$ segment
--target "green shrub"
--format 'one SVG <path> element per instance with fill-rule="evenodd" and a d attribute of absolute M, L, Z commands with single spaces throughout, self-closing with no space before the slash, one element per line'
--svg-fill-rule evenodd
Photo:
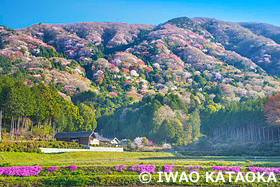
<path fill-rule="evenodd" d="M 0 145 L 0 152 L 28 152 L 30 153 L 35 152 L 39 153 L 41 152 L 40 147 L 49 148 L 81 148 L 84 146 L 74 142 L 61 142 L 57 141 L 53 142 L 45 142 L 41 141 L 39 142 L 31 142 L 33 143 L 27 142 L 11 142 L 5 143 L 7 142 L 1 142 Z"/>
<path fill-rule="evenodd" d="M 12 167 L 12 164 L 10 163 L 2 163 L 4 164 L 0 164 L 0 167 Z"/>

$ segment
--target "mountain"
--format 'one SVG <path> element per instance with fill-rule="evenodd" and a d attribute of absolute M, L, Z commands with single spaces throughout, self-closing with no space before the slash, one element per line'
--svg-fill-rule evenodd
<path fill-rule="evenodd" d="M 162 120 L 154 122 L 156 113 L 160 110 L 168 113 L 172 116 L 161 118 L 167 118 L 176 126 L 175 118 L 181 118 L 181 123 L 189 124 L 189 120 L 195 120 L 200 115 L 198 111 L 212 110 L 213 112 L 231 103 L 238 103 L 252 99 L 262 98 L 280 90 L 279 70 L 280 60 L 279 27 L 260 23 L 237 23 L 222 21 L 210 18 L 192 18 L 183 17 L 170 20 L 157 26 L 153 25 L 141 24 L 87 22 L 68 24 L 49 24 L 39 23 L 23 29 L 13 30 L 0 25 L 0 46 L 1 74 L 7 75 L 21 79 L 30 86 L 43 82 L 48 84 L 53 83 L 63 97 L 74 102 L 74 104 L 83 103 L 94 106 L 98 123 L 98 129 L 108 135 L 118 135 L 132 137 L 144 135 L 148 136 L 158 130 Z M 128 114 L 138 116 L 131 120 Z M 132 125 L 126 125 L 131 123 L 136 124 L 138 130 Z M 153 115 L 144 119 L 151 111 Z M 197 138 L 198 134 L 192 137 Z"/>
<path fill-rule="evenodd" d="M 280 44 L 280 27 L 268 24 L 262 23 L 242 22 L 244 23 L 238 23 L 242 26 L 252 31 L 253 33 L 257 35 L 261 35 L 267 38 L 269 38 L 273 40 L 277 43 Z"/>
<path fill-rule="evenodd" d="M 156 26 L 140 24 L 110 23 L 85 23 L 52 25 L 46 24 L 37 24 L 21 30 L 24 34 L 30 35 L 39 39 L 48 45 L 52 46 L 59 52 L 64 54 L 70 59 L 74 59 L 82 65 L 92 63 L 91 72 L 87 77 L 94 80 L 98 78 L 99 82 L 103 78 L 102 68 L 108 68 L 111 74 L 117 74 L 119 71 L 129 76 L 139 77 L 138 74 L 142 72 L 151 72 L 155 74 L 153 78 L 147 81 L 157 90 L 165 90 L 173 86 L 174 82 L 167 80 L 168 72 L 176 80 L 176 84 L 183 86 L 194 73 L 200 74 L 204 72 L 211 81 L 223 86 L 229 87 L 229 92 L 236 97 L 240 97 L 245 92 L 252 92 L 244 95 L 254 96 L 254 94 L 260 96 L 269 95 L 279 86 L 271 87 L 267 84 L 265 85 L 261 82 L 273 82 L 273 78 L 269 76 L 278 72 L 277 66 L 279 51 L 279 45 L 267 38 L 253 34 L 252 32 L 236 23 L 224 22 L 206 18 L 176 18 L 156 27 Z M 255 85 L 251 85 L 250 81 L 245 81 L 245 85 L 240 79 L 248 76 L 259 85 L 263 85 L 264 90 L 254 88 Z M 139 93 L 146 91 L 144 87 L 137 86 L 137 92 Z M 241 83 L 242 85 L 229 84 L 231 81 Z M 147 77 L 143 79 L 140 75 L 140 82 L 147 80 Z M 227 99 L 235 99 L 232 96 Z M 238 89 L 238 91 L 233 91 L 233 89 Z"/>

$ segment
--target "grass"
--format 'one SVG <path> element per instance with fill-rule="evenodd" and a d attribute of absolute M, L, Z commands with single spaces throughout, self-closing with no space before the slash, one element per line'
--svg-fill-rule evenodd
<path fill-rule="evenodd" d="M 241 156 L 183 156 L 179 154 L 163 152 L 125 152 L 121 153 L 117 152 L 73 152 L 61 153 L 47 154 L 11 152 L 0 153 L 0 164 L 6 163 L 10 163 L 15 166 L 41 165 L 45 171 L 50 166 L 61 166 L 78 165 L 80 170 L 87 170 L 88 166 L 101 166 L 97 168 L 108 168 L 104 166 L 113 166 L 121 164 L 129 165 L 138 164 L 152 164 L 158 166 L 169 164 L 181 166 L 190 166 L 198 165 L 208 169 L 212 166 L 239 166 L 243 168 L 251 166 L 260 167 L 280 167 L 280 157 L 264 157 L 260 158 Z M 0 176 L 0 186 L 96 186 L 144 186 L 139 180 L 139 175 L 134 173 L 115 173 L 111 175 L 107 173 L 102 174 L 98 173 L 74 174 L 75 173 L 61 174 L 56 174 L 48 176 L 44 176 L 44 173 L 36 177 L 29 177 L 25 178 L 19 177 L 14 177 Z M 218 185 L 225 186 L 240 186 L 239 184 L 207 183 L 202 179 L 196 184 L 191 183 L 185 184 L 174 183 L 158 184 L 154 178 L 151 185 L 155 186 L 162 185 L 187 185 L 191 186 L 195 185 L 208 186 Z M 242 186 L 272 186 L 262 183 L 254 183 L 254 185 L 250 184 L 242 184 Z M 273 186 L 280 186 L 276 182 Z M 206 176 L 201 175 L 202 178 Z"/>
<path fill-rule="evenodd" d="M 39 165 L 43 166 L 54 165 L 66 165 L 75 164 L 83 166 L 84 165 L 108 165 L 117 163 L 136 162 L 142 159 L 153 157 L 171 157 L 175 155 L 171 153 L 142 152 L 125 152 L 121 153 L 117 152 L 73 152 L 45 154 L 32 153 L 12 152 L 4 152 L 0 154 L 0 164 L 7 163 L 11 163 L 11 164 L 20 166 L 27 165 Z"/>
<path fill-rule="evenodd" d="M 46 154 L 30 153 L 8 152 L 0 153 L 0 164 L 6 163 L 10 163 L 17 166 L 37 165 L 44 166 L 58 166 L 77 165 L 81 166 L 98 165 L 108 165 L 112 166 L 113 165 L 124 164 L 128 165 L 139 164 L 146 164 L 163 165 L 167 164 L 178 165 L 192 165 L 211 166 L 215 165 L 230 166 L 242 166 L 246 167 L 251 166 L 274 167 L 280 167 L 280 157 L 263 157 L 260 159 L 254 157 L 238 156 L 183 156 L 179 154 L 163 152 L 125 152 L 121 153 L 117 152 L 74 152 L 60 153 Z"/>

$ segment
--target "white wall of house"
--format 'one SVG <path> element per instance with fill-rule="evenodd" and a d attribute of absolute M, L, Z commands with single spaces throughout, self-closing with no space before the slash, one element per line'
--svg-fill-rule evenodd
<path fill-rule="evenodd" d="M 118 143 L 114 138 L 111 142 L 111 144 L 118 144 Z"/>
<path fill-rule="evenodd" d="M 90 147 L 90 149 L 71 149 L 55 148 L 40 148 L 43 153 L 50 153 L 67 152 L 81 152 L 88 151 L 105 152 L 123 152 L 123 148 L 119 148 L 103 147 Z"/>
<path fill-rule="evenodd" d="M 94 151 L 107 152 L 123 152 L 123 148 L 118 148 L 104 147 L 90 147 L 90 151 Z"/>
<path fill-rule="evenodd" d="M 98 139 L 94 139 L 90 141 L 90 144 L 100 145 L 98 144 L 100 143 Z"/>

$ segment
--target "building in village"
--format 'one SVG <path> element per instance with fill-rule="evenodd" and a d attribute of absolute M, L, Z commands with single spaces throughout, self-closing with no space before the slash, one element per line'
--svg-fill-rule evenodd
<path fill-rule="evenodd" d="M 56 134 L 55 135 L 54 137 L 57 141 L 76 142 L 80 144 L 87 145 L 99 145 L 100 143 L 107 144 L 120 145 L 120 141 L 115 137 L 116 138 L 106 138 L 102 136 L 95 132 L 91 131 L 77 131 L 73 132 L 60 132 Z"/>
<path fill-rule="evenodd" d="M 115 137 L 113 138 L 106 138 L 102 136 L 95 132 L 94 133 L 94 134 L 96 138 L 97 139 L 98 139 L 100 143 L 110 144 L 119 145 L 122 143 Z"/>

